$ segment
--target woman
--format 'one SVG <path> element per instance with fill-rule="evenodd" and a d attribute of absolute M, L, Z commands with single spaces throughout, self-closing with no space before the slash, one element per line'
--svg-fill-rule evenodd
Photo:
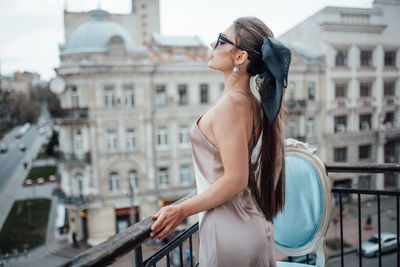
<path fill-rule="evenodd" d="M 212 50 L 210 54 L 208 67 L 223 72 L 225 81 L 224 95 L 202 115 L 195 122 L 190 131 L 198 195 L 179 204 L 164 207 L 157 212 L 150 236 L 154 239 L 164 239 L 186 217 L 199 213 L 200 236 L 199 262 L 201 267 L 218 266 L 276 266 L 272 220 L 282 208 L 284 203 L 284 145 L 282 129 L 284 111 L 281 107 L 283 87 L 286 87 L 288 70 L 290 62 L 290 50 L 274 39 L 271 30 L 260 20 L 253 17 L 244 17 L 238 19 L 211 44 Z M 257 86 L 260 93 L 261 104 L 250 90 L 250 78 L 258 73 Z"/>

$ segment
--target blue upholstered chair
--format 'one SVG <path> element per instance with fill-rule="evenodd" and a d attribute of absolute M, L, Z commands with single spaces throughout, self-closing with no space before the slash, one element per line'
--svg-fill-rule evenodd
<path fill-rule="evenodd" d="M 327 266 L 327 258 L 325 248 L 325 236 L 329 224 L 332 204 L 331 187 L 324 164 L 314 155 L 315 152 L 306 144 L 293 139 L 287 139 L 285 143 L 286 147 L 286 182 L 285 205 L 283 211 L 274 219 L 275 245 L 278 253 L 287 256 L 301 256 L 316 251 L 316 266 Z M 289 262 L 278 262 L 277 267 L 310 266 L 306 264 L 293 263 Z"/>

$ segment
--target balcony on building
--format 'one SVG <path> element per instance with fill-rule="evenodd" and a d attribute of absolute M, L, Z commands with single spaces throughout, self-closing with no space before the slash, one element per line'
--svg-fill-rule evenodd
<path fill-rule="evenodd" d="M 303 99 L 288 99 L 286 102 L 286 106 L 288 107 L 289 111 L 301 111 L 306 109 L 307 107 L 307 100 Z"/>
<path fill-rule="evenodd" d="M 80 153 L 73 153 L 59 152 L 59 160 L 60 162 L 69 163 L 84 163 L 91 164 L 91 154 L 90 152 Z"/>
<path fill-rule="evenodd" d="M 74 108 L 49 108 L 49 111 L 56 124 L 71 124 L 82 123 L 87 122 L 88 116 L 88 108 L 83 108 L 78 107 Z"/>

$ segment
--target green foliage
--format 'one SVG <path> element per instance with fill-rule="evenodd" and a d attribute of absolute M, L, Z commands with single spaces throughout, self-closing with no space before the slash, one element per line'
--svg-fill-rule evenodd
<path fill-rule="evenodd" d="M 0 246 L 2 253 L 12 253 L 15 249 L 21 252 L 25 249 L 31 249 L 43 244 L 45 241 L 48 218 L 51 204 L 51 199 L 40 198 L 38 199 L 32 199 L 15 201 L 1 230 L 0 235 Z"/>
<path fill-rule="evenodd" d="M 36 180 L 36 179 L 41 177 L 45 179 L 47 181 L 49 176 L 51 175 L 55 175 L 56 173 L 57 167 L 55 166 L 41 166 L 39 167 L 33 167 L 30 171 L 26 179 Z"/>

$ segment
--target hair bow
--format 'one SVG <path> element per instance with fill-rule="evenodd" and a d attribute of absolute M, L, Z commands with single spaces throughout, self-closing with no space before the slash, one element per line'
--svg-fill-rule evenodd
<path fill-rule="evenodd" d="M 264 37 L 262 48 L 262 57 L 266 70 L 258 76 L 258 79 L 264 79 L 261 92 L 262 106 L 270 124 L 272 124 L 279 112 L 281 107 L 283 91 L 283 87 L 287 88 L 287 83 L 289 67 L 291 60 L 291 51 L 285 46 L 274 38 Z"/>

